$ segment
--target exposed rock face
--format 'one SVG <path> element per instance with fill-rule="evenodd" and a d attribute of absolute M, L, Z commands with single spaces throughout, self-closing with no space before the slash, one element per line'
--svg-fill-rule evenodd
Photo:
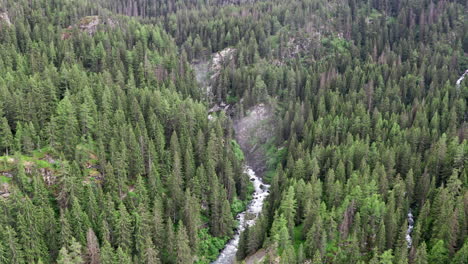
<path fill-rule="evenodd" d="M 209 61 L 203 61 L 192 64 L 192 66 L 195 72 L 195 76 L 197 80 L 200 85 L 204 90 L 205 95 L 210 102 L 214 102 L 213 87 L 217 81 L 223 67 L 225 65 L 229 63 L 234 60 L 236 49 L 232 48 L 227 48 L 219 52 L 214 53 Z M 227 105 L 222 102 L 219 104 L 214 105 L 210 112 L 216 112 L 222 110 L 227 110 L 223 108 Z"/>
<path fill-rule="evenodd" d="M 460 89 L 461 84 L 465 78 L 468 74 L 468 68 L 460 77 L 456 82 L 457 91 L 461 90 Z"/>
<path fill-rule="evenodd" d="M 0 197 L 4 198 L 8 198 L 10 196 L 9 185 L 8 183 L 1 183 L 0 186 Z"/>
<path fill-rule="evenodd" d="M 221 71 L 223 65 L 233 60 L 235 51 L 237 51 L 233 48 L 227 48 L 223 50 L 214 54 L 214 55 L 211 62 L 211 67 L 210 67 L 212 72 L 211 79 L 216 79 L 219 75 Z"/>
<path fill-rule="evenodd" d="M 260 177 L 262 176 L 266 169 L 266 161 L 265 150 L 263 147 L 273 136 L 275 127 L 272 108 L 262 103 L 250 109 L 245 117 L 239 119 L 235 122 L 234 127 L 236 134 L 236 139 L 244 153 L 246 157 L 246 159 L 250 161 L 249 164 Z"/>
<path fill-rule="evenodd" d="M 96 31 L 98 26 L 100 23 L 100 18 L 97 16 L 89 16 L 81 19 L 78 25 L 78 28 L 83 31 L 88 33 L 89 35 L 93 35 Z"/>
<path fill-rule="evenodd" d="M 0 12 L 0 24 L 4 23 L 9 26 L 13 25 L 12 24 L 9 17 L 7 12 Z"/>
<path fill-rule="evenodd" d="M 208 75 L 209 71 L 209 64 L 211 64 L 207 61 L 202 61 L 204 62 L 199 62 L 192 64 L 192 68 L 194 69 L 195 76 L 197 81 L 200 85 L 200 87 L 205 90 L 203 91 L 206 96 L 209 96 L 211 93 L 211 84 L 210 84 Z"/>
<path fill-rule="evenodd" d="M 62 35 L 62 40 L 67 39 L 71 36 L 71 31 L 75 28 L 77 28 L 84 32 L 88 33 L 89 35 L 93 35 L 97 32 L 99 24 L 100 25 L 107 25 L 112 28 L 116 27 L 116 22 L 110 18 L 104 19 L 98 16 L 86 16 L 88 17 L 83 17 L 76 25 L 70 26 L 67 29 Z"/>

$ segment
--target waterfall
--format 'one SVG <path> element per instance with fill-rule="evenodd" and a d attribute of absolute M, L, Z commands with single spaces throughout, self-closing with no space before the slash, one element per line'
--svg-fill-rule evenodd
<path fill-rule="evenodd" d="M 467 74 L 468 76 L 468 68 L 460 77 L 456 82 L 457 91 L 459 91 L 460 87 L 460 86 L 462 82 L 466 76 Z"/>
<path fill-rule="evenodd" d="M 407 247 L 410 248 L 411 248 L 412 244 L 412 239 L 411 234 L 414 227 L 414 218 L 411 209 L 410 209 L 407 215 L 408 227 L 406 234 Z"/>
<path fill-rule="evenodd" d="M 265 198 L 269 195 L 269 185 L 263 183 L 262 179 L 255 174 L 255 173 L 250 167 L 246 166 L 244 172 L 248 175 L 254 186 L 255 191 L 254 192 L 252 201 L 248 204 L 247 210 L 240 213 L 236 217 L 239 222 L 239 226 L 234 236 L 228 243 L 222 251 L 219 256 L 217 260 L 211 264 L 231 264 L 235 262 L 236 255 L 238 248 L 240 237 L 241 232 L 245 230 L 246 226 L 252 226 L 255 222 L 262 210 Z M 247 220 L 246 215 L 253 216 L 251 219 Z"/>

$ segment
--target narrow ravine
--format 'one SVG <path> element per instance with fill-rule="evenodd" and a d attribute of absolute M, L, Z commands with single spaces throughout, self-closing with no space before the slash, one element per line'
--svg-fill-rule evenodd
<path fill-rule="evenodd" d="M 466 76 L 467 74 L 468 76 L 468 68 L 459 78 L 456 82 L 456 87 L 458 92 L 460 88 L 460 86 L 462 82 Z"/>
<path fill-rule="evenodd" d="M 231 264 L 235 262 L 241 233 L 248 227 L 254 225 L 262 210 L 265 199 L 269 194 L 269 189 L 270 185 L 264 183 L 262 176 L 265 169 L 265 161 L 262 153 L 258 149 L 257 143 L 263 144 L 271 135 L 270 133 L 271 127 L 267 121 L 271 118 L 270 109 L 263 104 L 259 104 L 251 108 L 247 115 L 235 121 L 234 128 L 237 140 L 245 155 L 244 168 L 244 172 L 254 186 L 254 192 L 252 195 L 252 199 L 247 206 L 246 210 L 240 213 L 236 217 L 239 224 L 232 239 L 228 241 L 216 260 L 211 264 Z M 197 80 L 209 103 L 212 103 L 213 95 L 211 89 L 212 81 L 216 79 L 220 72 L 222 64 L 232 59 L 236 49 L 228 48 L 211 56 L 211 60 L 196 63 L 192 65 Z M 227 111 L 231 106 L 221 102 L 212 106 L 208 113 L 208 119 L 212 121 L 214 112 L 223 111 Z M 253 147 L 252 142 L 257 142 Z"/>
<path fill-rule="evenodd" d="M 235 236 L 230 240 L 217 259 L 213 264 L 230 264 L 235 262 L 239 243 L 240 234 L 244 231 L 247 226 L 252 226 L 255 222 L 262 211 L 262 209 L 265 199 L 269 194 L 269 185 L 264 183 L 262 176 L 265 169 L 265 156 L 260 146 L 265 144 L 266 140 L 272 136 L 271 131 L 273 126 L 270 121 L 272 116 L 269 107 L 263 104 L 258 104 L 250 109 L 245 116 L 235 121 L 234 127 L 236 139 L 245 155 L 245 166 L 244 171 L 253 184 L 254 188 L 253 198 L 248 205 L 245 211 L 238 214 L 237 219 L 239 222 L 239 226 L 236 230 Z"/>
<path fill-rule="evenodd" d="M 237 250 L 238 250 L 239 240 L 241 232 L 243 232 L 247 226 L 252 226 L 255 222 L 262 210 L 263 205 L 266 197 L 268 196 L 269 192 L 268 190 L 270 186 L 266 184 L 264 184 L 261 178 L 257 176 L 255 172 L 246 164 L 244 171 L 249 177 L 253 184 L 255 189 L 252 201 L 248 204 L 247 210 L 240 213 L 236 217 L 239 222 L 239 226 L 236 230 L 234 237 L 230 240 L 220 254 L 217 260 L 212 263 L 215 264 L 231 264 L 235 262 Z"/>
<path fill-rule="evenodd" d="M 414 218 L 412 212 L 412 210 L 410 209 L 407 215 L 408 227 L 406 234 L 407 248 L 411 248 L 412 246 L 412 233 L 414 226 Z"/>

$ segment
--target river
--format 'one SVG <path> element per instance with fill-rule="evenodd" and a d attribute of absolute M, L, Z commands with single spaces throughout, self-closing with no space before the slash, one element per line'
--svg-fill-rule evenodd
<path fill-rule="evenodd" d="M 251 146 L 250 142 L 263 138 L 269 138 L 270 134 L 265 132 L 266 128 L 259 125 L 268 122 L 262 122 L 270 118 L 270 113 L 267 108 L 262 103 L 255 107 L 245 116 L 235 122 L 234 129 L 236 132 L 236 138 L 245 154 L 245 161 L 244 172 L 254 186 L 254 191 L 252 199 L 247 206 L 246 210 L 240 213 L 236 217 L 239 224 L 232 239 L 228 241 L 216 260 L 211 264 L 231 264 L 235 262 L 240 238 L 240 234 L 244 231 L 246 227 L 253 226 L 262 210 L 265 199 L 269 194 L 269 185 L 264 183 L 262 178 L 254 170 L 255 167 L 261 175 L 265 162 L 262 157 L 254 152 L 255 146 Z M 202 61 L 192 65 L 197 81 L 206 97 L 208 102 L 212 104 L 213 95 L 211 85 L 220 73 L 223 63 L 227 62 L 233 59 L 233 54 L 237 51 L 231 48 L 227 48 L 219 52 L 214 53 L 209 61 Z M 217 103 L 209 111 L 208 119 L 213 120 L 212 112 L 225 111 L 231 106 L 223 103 Z"/>
<path fill-rule="evenodd" d="M 464 79 L 467 74 L 468 76 L 468 68 L 459 78 L 456 82 L 456 86 L 458 91 L 459 91 L 461 84 Z"/>
<path fill-rule="evenodd" d="M 220 254 L 217 260 L 211 263 L 216 264 L 231 264 L 235 262 L 237 252 L 239 243 L 240 234 L 244 231 L 246 226 L 252 226 L 255 222 L 262 210 L 265 199 L 269 194 L 269 185 L 265 184 L 247 164 L 244 170 L 244 172 L 248 175 L 254 186 L 254 191 L 253 198 L 247 207 L 246 211 L 239 213 L 236 218 L 239 222 L 239 227 L 238 227 L 234 236 L 227 244 Z"/>
<path fill-rule="evenodd" d="M 410 209 L 407 215 L 408 227 L 406 234 L 407 248 L 411 248 L 412 246 L 412 233 L 414 226 L 414 218 L 412 212 L 412 210 Z"/>

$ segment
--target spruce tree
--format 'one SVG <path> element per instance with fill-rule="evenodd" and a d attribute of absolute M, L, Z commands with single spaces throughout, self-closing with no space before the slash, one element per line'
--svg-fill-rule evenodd
<path fill-rule="evenodd" d="M 417 249 L 416 255 L 414 259 L 414 263 L 417 264 L 427 264 L 429 263 L 427 257 L 427 251 L 425 242 L 423 242 Z"/>
<path fill-rule="evenodd" d="M 52 122 L 54 125 L 54 138 L 57 142 L 54 142 L 54 146 L 58 151 L 62 152 L 69 158 L 73 157 L 75 150 L 76 145 L 79 143 L 78 122 L 76 116 L 74 107 L 71 102 L 69 96 L 65 96 L 59 103 L 56 110 L 56 115 L 53 117 Z"/>
<path fill-rule="evenodd" d="M 176 263 L 179 264 L 186 264 L 193 263 L 193 259 L 191 254 L 191 250 L 189 245 L 189 241 L 185 227 L 181 221 L 179 221 L 178 225 L 178 229 L 176 237 Z"/>
<path fill-rule="evenodd" d="M 14 145 L 13 137 L 10 126 L 9 127 L 8 120 L 4 117 L 0 117 L 0 149 L 8 156 Z"/>

